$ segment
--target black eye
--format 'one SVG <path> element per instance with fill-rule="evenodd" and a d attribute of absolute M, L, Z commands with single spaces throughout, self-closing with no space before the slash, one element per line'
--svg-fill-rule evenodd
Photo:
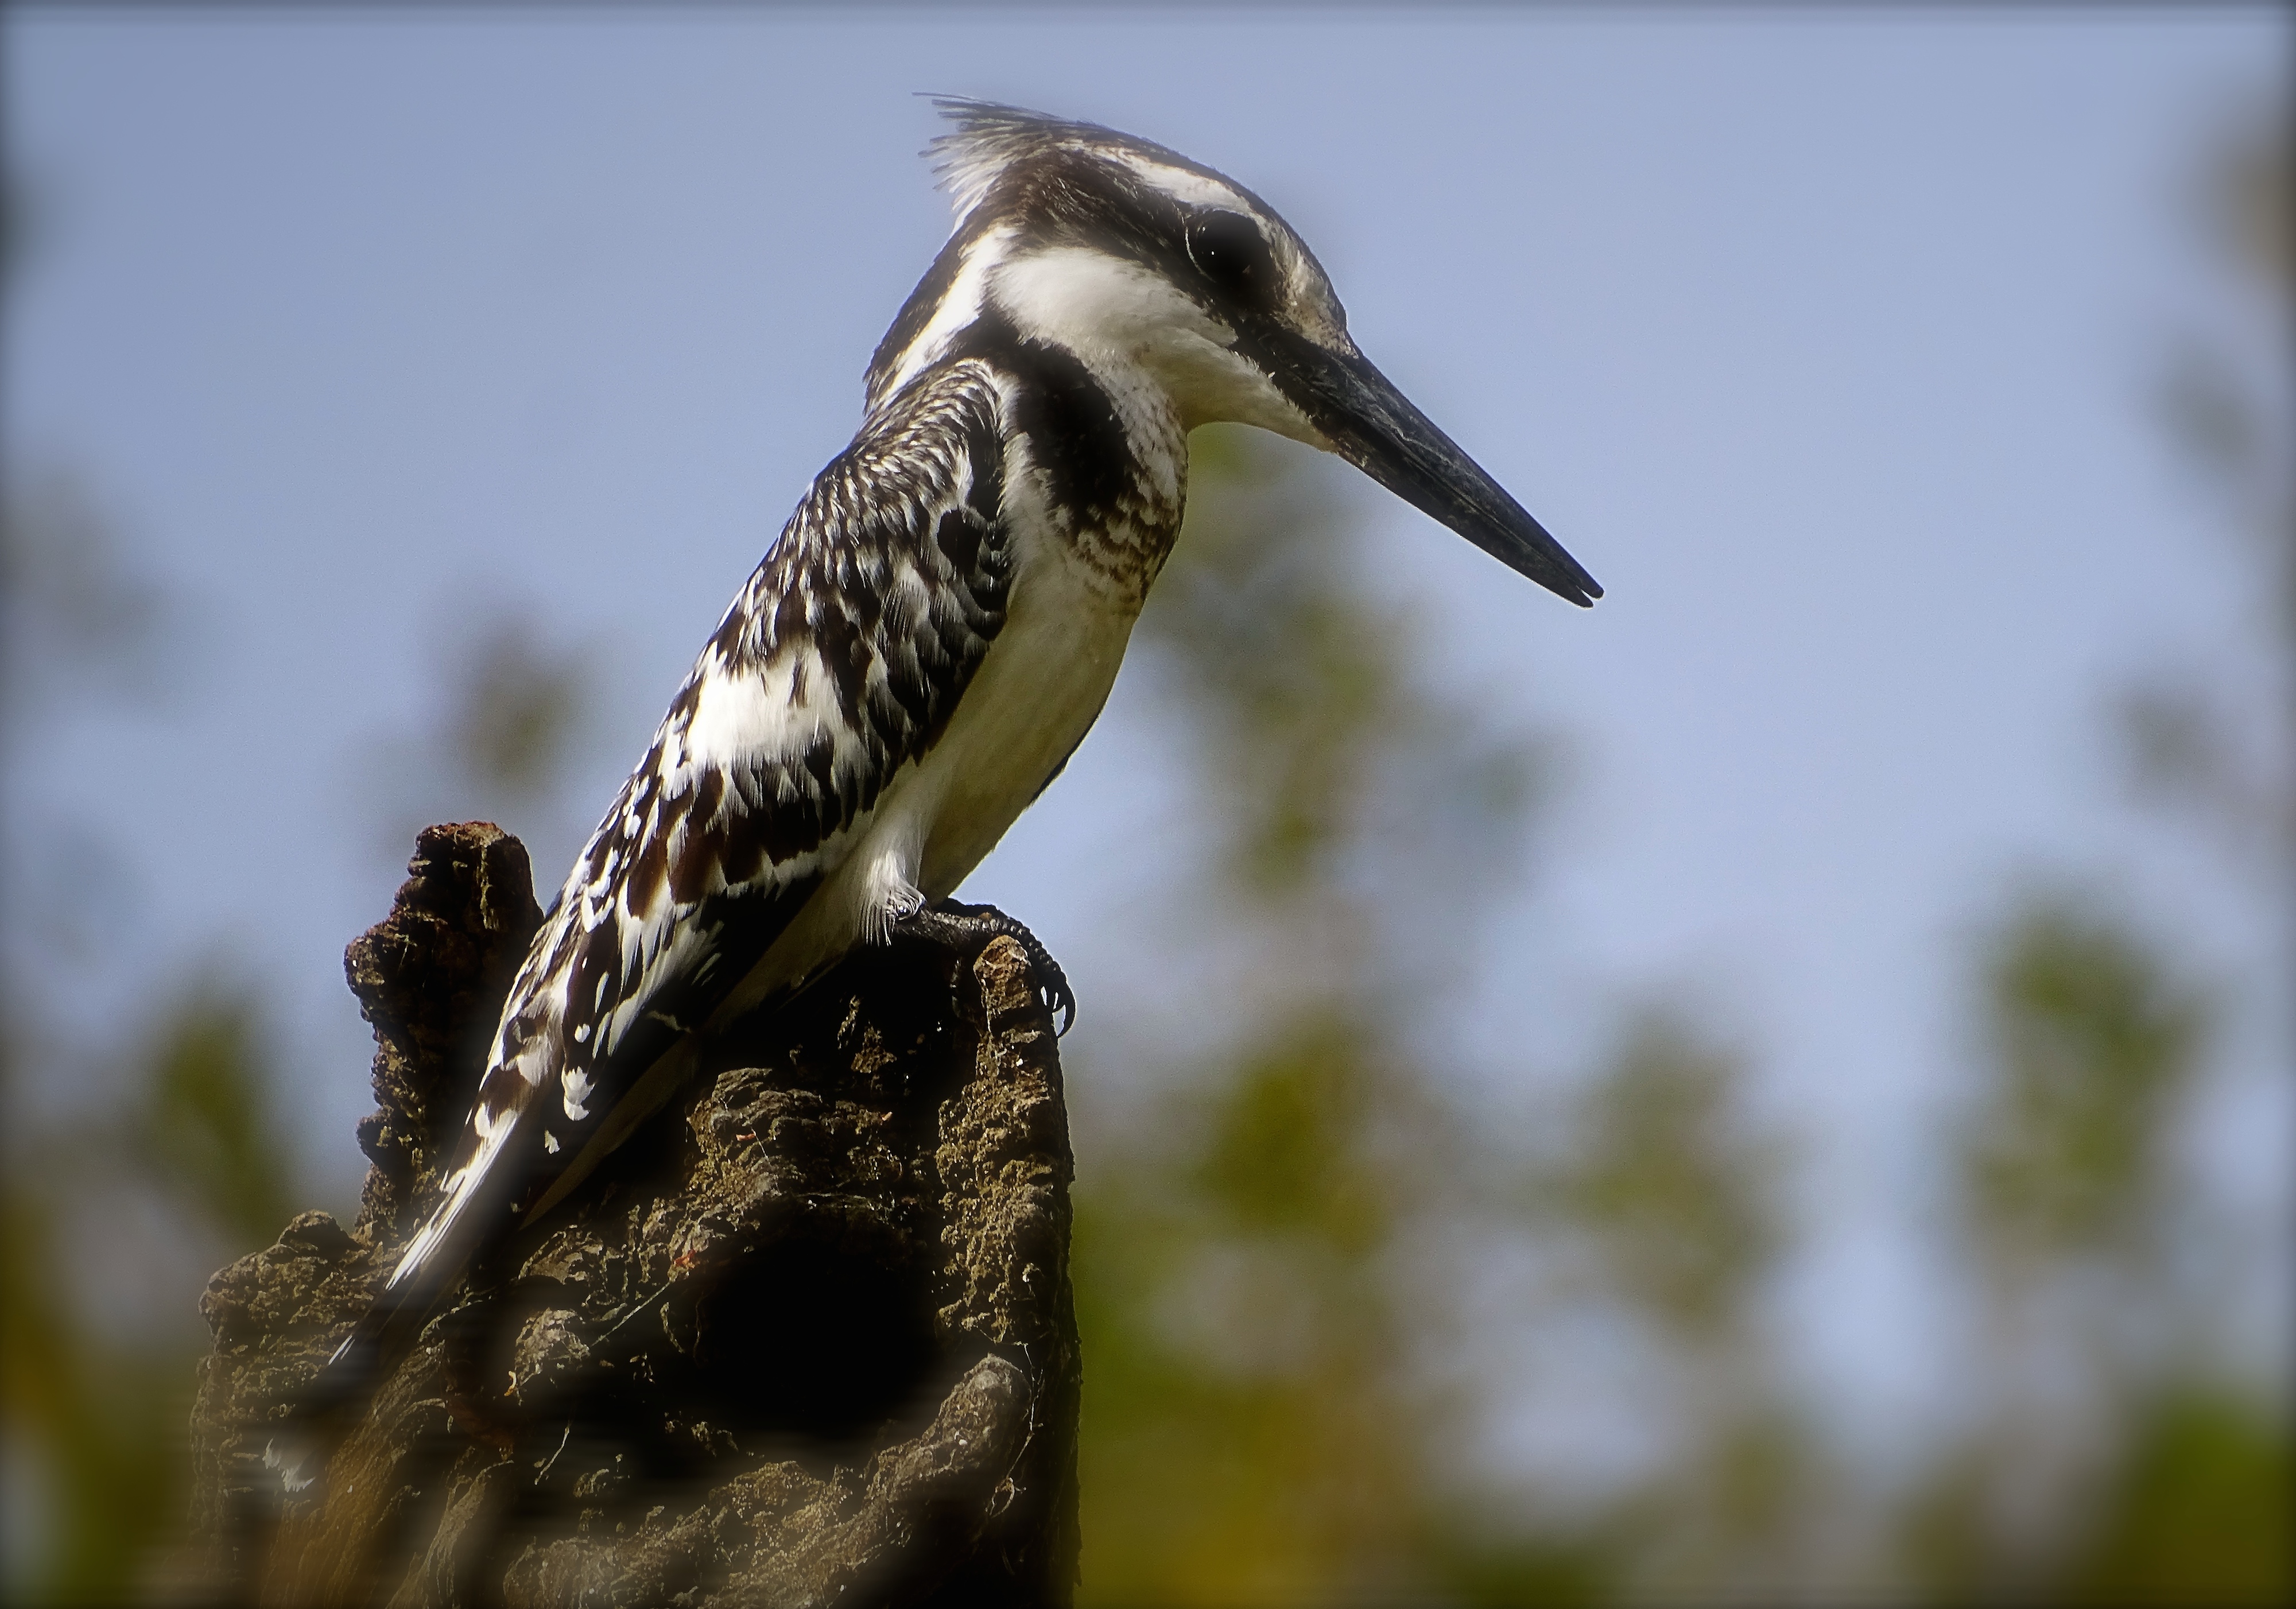
<path fill-rule="evenodd" d="M 1197 214 L 1188 224 L 1185 238 L 1189 256 L 1199 270 L 1218 288 L 1255 302 L 1265 301 L 1275 291 L 1275 273 L 1268 244 L 1256 224 L 1241 214 L 1222 210 L 1210 210 Z"/>

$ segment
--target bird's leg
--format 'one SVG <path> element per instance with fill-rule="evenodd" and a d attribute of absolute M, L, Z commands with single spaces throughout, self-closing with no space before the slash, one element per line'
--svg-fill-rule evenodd
<path fill-rule="evenodd" d="M 1036 973 L 1046 1007 L 1060 1016 L 1055 1036 L 1064 1035 L 1076 1019 L 1076 1000 L 1062 969 L 1046 948 L 1022 923 L 989 907 L 969 906 L 947 899 L 930 901 L 892 921 L 890 933 L 895 937 L 914 937 L 975 954 L 996 936 L 1010 937 L 1021 945 Z"/>

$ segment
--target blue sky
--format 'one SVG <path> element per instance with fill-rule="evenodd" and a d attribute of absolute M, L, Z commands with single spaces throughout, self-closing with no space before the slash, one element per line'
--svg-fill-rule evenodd
<path fill-rule="evenodd" d="M 197 948 L 278 981 L 314 1180 L 348 1203 L 365 1039 L 338 969 L 341 944 L 384 911 L 399 867 L 370 834 L 377 742 L 422 727 L 440 634 L 480 607 L 527 611 L 545 639 L 591 644 L 598 707 L 573 793 L 602 807 L 710 626 L 805 486 L 857 423 L 861 365 L 947 227 L 918 150 L 935 129 L 917 89 L 1004 98 L 1128 127 L 1227 170 L 1283 209 L 1330 268 L 1365 349 L 1563 539 L 1610 592 L 1589 613 L 1563 607 L 1332 463 L 1319 468 L 1365 511 L 1379 573 L 1439 629 L 1444 678 L 1569 737 L 1573 775 L 1536 889 L 1499 920 L 1499 961 L 1462 1014 L 1471 1042 L 1571 1064 L 1641 989 L 1694 989 L 1759 1055 L 1768 1103 L 1805 1135 L 1824 1236 L 1799 1281 L 1817 1364 L 1881 1415 L 1915 1414 L 1935 1389 L 1911 1159 L 1958 1075 L 1959 942 L 2016 875 L 2065 867 L 2126 889 L 2206 965 L 2251 975 L 2265 940 L 2249 904 L 2118 802 L 2100 718 L 2116 678 L 2247 630 L 2246 570 L 2163 443 L 2148 403 L 2154 363 L 2187 308 L 2217 294 L 2177 210 L 2182 177 L 2224 104 L 2269 83 L 2288 43 L 2277 12 L 1529 13 L 824 14 L 820 12 L 9 13 L 8 148 L 41 202 L 41 235 L 9 310 L 4 427 L 10 472 L 62 464 L 94 489 L 135 559 L 183 598 L 190 619 L 160 709 L 78 721 L 15 784 L 17 798 L 126 846 L 134 880 L 82 1009 L 133 1015 L 142 966 Z M 1126 930 L 1160 868 L 1123 848 L 1156 809 L 1155 725 L 1121 684 L 1100 732 L 966 891 L 1022 914 L 1065 961 L 1086 1009 L 1123 989 Z M 2251 1122 L 2228 1125 L 2227 1169 L 2267 1180 L 2287 1160 Z M 518 827 L 554 886 L 582 822 Z M 261 823 L 260 868 L 212 853 Z"/>

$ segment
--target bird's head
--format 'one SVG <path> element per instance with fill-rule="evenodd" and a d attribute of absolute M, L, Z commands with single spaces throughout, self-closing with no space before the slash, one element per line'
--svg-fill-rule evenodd
<path fill-rule="evenodd" d="M 1168 149 L 1103 127 L 992 103 L 951 99 L 937 103 L 957 126 L 933 145 L 959 216 L 953 237 L 882 343 L 867 375 L 872 406 L 989 328 L 1012 340 L 1061 347 L 1100 374 L 1143 377 L 1160 390 L 1184 427 L 1227 421 L 1262 427 L 1334 453 L 1519 572 L 1582 606 L 1603 589 L 1504 488 L 1399 392 L 1356 346 L 1328 276 L 1303 240 L 1265 202 L 1243 186 Z"/>

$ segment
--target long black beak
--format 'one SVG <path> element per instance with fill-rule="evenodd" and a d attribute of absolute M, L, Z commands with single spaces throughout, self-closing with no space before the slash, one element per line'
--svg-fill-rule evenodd
<path fill-rule="evenodd" d="M 1262 324 L 1250 344 L 1280 388 L 1347 459 L 1385 487 L 1511 568 L 1577 605 L 1587 606 L 1603 589 L 1514 498 L 1423 414 L 1361 352 L 1336 353 L 1287 329 Z"/>

